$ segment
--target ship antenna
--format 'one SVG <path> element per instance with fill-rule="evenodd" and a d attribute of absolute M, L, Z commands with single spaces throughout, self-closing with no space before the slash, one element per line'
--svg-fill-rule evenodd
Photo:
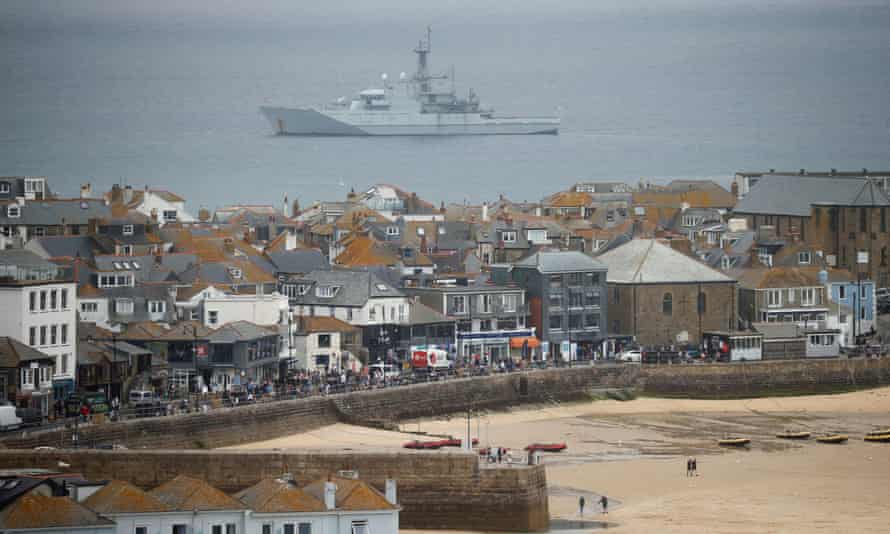
<path fill-rule="evenodd" d="M 431 25 L 428 25 L 427 30 L 427 51 L 431 51 Z"/>

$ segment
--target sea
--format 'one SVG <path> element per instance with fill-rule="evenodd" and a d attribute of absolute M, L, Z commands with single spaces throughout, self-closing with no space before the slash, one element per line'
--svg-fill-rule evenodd
<path fill-rule="evenodd" d="M 81 183 L 102 191 L 115 183 L 168 189 L 185 196 L 192 211 L 235 203 L 281 204 L 285 195 L 305 206 L 316 200 L 336 200 L 375 183 L 393 183 L 435 202 L 478 202 L 503 196 L 516 201 L 536 200 L 581 180 L 663 183 L 676 178 L 711 178 L 727 184 L 737 170 L 889 168 L 890 159 L 890 2 L 859 0 L 442 0 L 319 1 L 145 0 L 7 0 L 0 7 L 0 175 L 47 175 L 56 194 L 75 196 Z M 431 71 L 448 73 L 453 65 L 459 93 L 473 89 L 485 104 L 504 114 L 559 114 L 563 122 L 558 136 L 348 138 L 278 137 L 258 111 L 259 105 L 319 105 L 378 84 L 383 72 L 392 80 L 415 69 L 414 47 L 430 27 L 432 34 Z"/>

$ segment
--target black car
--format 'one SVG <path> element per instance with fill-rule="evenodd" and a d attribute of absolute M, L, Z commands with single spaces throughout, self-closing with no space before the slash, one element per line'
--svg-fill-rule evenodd
<path fill-rule="evenodd" d="M 35 408 L 17 408 L 15 411 L 17 416 L 22 420 L 22 426 L 28 427 L 29 426 L 37 426 L 42 424 L 44 420 L 44 417 L 40 409 Z"/>

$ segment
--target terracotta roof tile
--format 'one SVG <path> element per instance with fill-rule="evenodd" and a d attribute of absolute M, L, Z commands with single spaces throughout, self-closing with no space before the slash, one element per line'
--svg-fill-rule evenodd
<path fill-rule="evenodd" d="M 548 200 L 547 204 L 554 207 L 572 207 L 587 206 L 592 203 L 592 198 L 590 194 L 583 192 L 564 191 L 554 194 Z"/>
<path fill-rule="evenodd" d="M 173 507 L 163 502 L 156 497 L 126 482 L 114 480 L 108 483 L 101 489 L 89 496 L 83 503 L 87 507 L 95 512 L 102 514 L 129 513 L 142 513 L 165 512 L 174 511 Z"/>
<path fill-rule="evenodd" d="M 161 501 L 177 510 L 186 511 L 241 510 L 246 508 L 243 503 L 202 481 L 184 475 L 180 475 L 175 478 L 148 492 Z"/>
<path fill-rule="evenodd" d="M 261 481 L 255 485 L 236 494 L 235 497 L 255 512 L 262 513 L 326 512 L 324 502 L 297 488 L 287 481 L 269 478 Z"/>
<path fill-rule="evenodd" d="M 61 529 L 67 527 L 102 526 L 113 526 L 114 522 L 99 516 L 91 510 L 67 497 L 50 497 L 32 493 L 23 496 L 0 512 L 0 529 Z"/>
<path fill-rule="evenodd" d="M 346 510 L 390 510 L 398 508 L 388 502 L 384 496 L 378 491 L 364 482 L 359 480 L 335 477 L 331 479 L 337 486 L 335 501 L 337 509 Z M 312 483 L 303 488 L 306 493 L 320 500 L 324 501 L 324 487 L 327 480 L 323 479 Z"/>
<path fill-rule="evenodd" d="M 302 331 L 307 333 L 322 332 L 355 332 L 359 328 L 341 320 L 331 317 L 309 316 L 301 316 L 299 319 Z"/>
<path fill-rule="evenodd" d="M 347 246 L 341 254 L 337 256 L 335 262 L 340 265 L 350 267 L 363 267 L 379 265 L 384 265 L 388 266 L 396 264 L 400 259 L 391 251 L 371 237 L 365 234 L 356 234 L 348 237 Z"/>

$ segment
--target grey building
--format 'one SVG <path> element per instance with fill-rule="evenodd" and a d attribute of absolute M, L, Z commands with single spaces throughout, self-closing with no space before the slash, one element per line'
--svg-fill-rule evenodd
<path fill-rule="evenodd" d="M 535 336 L 535 330 L 528 325 L 525 291 L 514 283 L 498 285 L 486 278 L 466 285 L 444 285 L 428 287 L 404 288 L 405 292 L 457 324 L 455 351 L 458 361 L 468 362 L 480 360 L 494 362 L 508 359 L 512 354 L 519 355 L 519 351 L 511 352 L 511 348 L 518 349 Z"/>
<path fill-rule="evenodd" d="M 606 265 L 578 251 L 550 251 L 536 253 L 509 265 L 493 266 L 493 275 L 498 282 L 512 281 L 526 291 L 528 303 L 529 325 L 536 330 L 540 339 L 544 342 L 543 350 L 553 356 L 568 360 L 574 344 L 576 358 L 590 358 L 599 345 L 607 336 Z"/>

